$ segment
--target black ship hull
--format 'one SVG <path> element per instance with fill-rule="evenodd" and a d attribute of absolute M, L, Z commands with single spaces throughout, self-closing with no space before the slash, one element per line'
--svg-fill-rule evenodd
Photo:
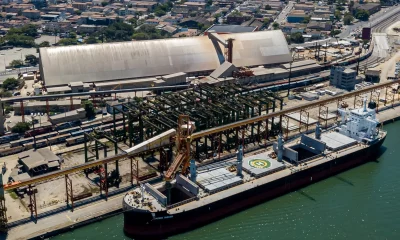
<path fill-rule="evenodd" d="M 165 211 L 153 214 L 135 209 L 130 210 L 124 212 L 124 231 L 126 235 L 138 239 L 162 239 L 172 235 L 193 229 L 207 224 L 250 207 L 306 186 L 308 185 L 362 164 L 371 160 L 375 160 L 379 153 L 380 148 L 386 136 L 368 147 L 334 160 L 292 174 L 286 177 L 277 180 L 220 200 L 191 210 L 174 214 L 169 214 Z"/>

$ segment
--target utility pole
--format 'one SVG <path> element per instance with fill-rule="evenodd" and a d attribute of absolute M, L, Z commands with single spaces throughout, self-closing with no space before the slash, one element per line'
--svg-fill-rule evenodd
<path fill-rule="evenodd" d="M 289 98 L 290 91 L 291 75 L 291 71 L 293 60 L 293 54 L 291 50 L 291 59 L 289 67 L 289 71 L 288 86 L 288 90 L 287 95 Z"/>

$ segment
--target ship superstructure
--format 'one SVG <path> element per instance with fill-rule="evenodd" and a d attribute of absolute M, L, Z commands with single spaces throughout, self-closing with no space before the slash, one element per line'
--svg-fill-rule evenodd
<path fill-rule="evenodd" d="M 376 118 L 376 113 L 374 109 L 367 108 L 367 101 L 368 100 L 364 99 L 363 104 L 363 108 L 356 109 L 348 111 L 342 109 L 338 109 L 342 117 L 341 125 L 338 127 L 338 131 L 342 134 L 357 140 L 358 141 L 370 142 L 375 140 L 378 133 L 376 128 L 380 122 Z"/>
<path fill-rule="evenodd" d="M 363 163 L 374 157 L 377 153 L 386 136 L 386 132 L 378 129 L 379 122 L 376 118 L 375 110 L 367 108 L 365 99 L 364 107 L 352 110 L 338 109 L 342 116 L 342 120 L 338 126 L 323 132 L 318 123 L 314 134 L 304 134 L 297 138 L 284 142 L 282 135 L 278 137 L 277 142 L 271 147 L 244 155 L 243 145 L 239 147 L 235 157 L 221 161 L 216 161 L 206 164 L 196 164 L 195 160 L 184 161 L 182 148 L 176 155 L 184 170 L 177 174 L 177 160 L 170 164 L 175 169 L 166 171 L 166 182 L 155 184 L 146 183 L 125 196 L 123 203 L 125 220 L 124 229 L 127 234 L 135 237 L 152 238 L 163 237 L 202 225 L 275 197 L 294 190 Z M 181 147 L 189 139 L 185 134 L 185 138 L 180 137 Z"/>

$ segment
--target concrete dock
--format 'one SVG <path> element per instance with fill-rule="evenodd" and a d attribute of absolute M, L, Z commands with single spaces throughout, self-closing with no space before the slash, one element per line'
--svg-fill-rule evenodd
<path fill-rule="evenodd" d="M 55 213 L 51 213 L 44 217 L 39 217 L 37 224 L 32 221 L 27 223 L 18 225 L 10 228 L 7 237 L 9 239 L 25 239 L 41 237 L 49 237 L 92 222 L 120 213 L 122 210 L 122 202 L 125 192 L 108 197 L 108 201 L 102 200 L 97 201 L 84 205 L 75 208 L 73 212 L 70 210 L 66 210 Z M 390 105 L 384 107 L 380 107 L 380 111 L 377 115 L 378 119 L 384 124 L 390 123 L 399 119 L 400 119 L 400 102 L 392 106 Z M 126 190 L 129 191 L 129 186 Z"/>

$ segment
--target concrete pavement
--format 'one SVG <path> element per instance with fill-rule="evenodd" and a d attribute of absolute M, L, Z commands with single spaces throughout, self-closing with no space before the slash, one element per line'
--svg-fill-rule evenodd
<path fill-rule="evenodd" d="M 74 212 L 69 211 L 65 211 L 45 218 L 39 219 L 37 224 L 30 222 L 26 224 L 20 225 L 9 230 L 7 238 L 11 240 L 18 239 L 26 239 L 45 234 L 46 232 L 50 232 L 59 229 L 72 226 L 76 224 L 93 218 L 97 218 L 101 216 L 110 212 L 116 211 L 122 208 L 122 201 L 125 193 L 110 198 L 106 201 L 99 201 L 94 203 L 90 205 L 86 205 L 81 207 L 75 208 Z"/>

